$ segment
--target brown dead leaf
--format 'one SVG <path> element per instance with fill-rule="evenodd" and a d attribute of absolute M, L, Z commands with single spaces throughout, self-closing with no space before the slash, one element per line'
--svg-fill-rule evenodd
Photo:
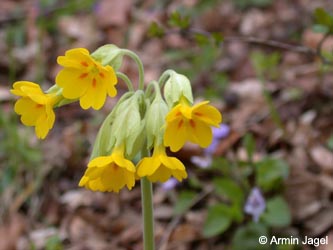
<path fill-rule="evenodd" d="M 321 174 L 323 175 L 320 175 L 319 180 L 322 186 L 330 192 L 333 193 L 333 177 L 329 176 L 325 174 Z"/>
<path fill-rule="evenodd" d="M 90 192 L 84 189 L 79 189 L 75 190 L 70 190 L 64 193 L 60 198 L 61 203 L 68 206 L 69 209 L 73 211 L 81 206 L 88 206 L 92 204 L 92 196 L 88 194 L 90 194 Z"/>
<path fill-rule="evenodd" d="M 75 42 L 71 45 L 74 47 L 95 48 L 101 39 L 101 35 L 96 27 L 93 17 L 86 15 L 88 16 L 65 16 L 60 18 L 58 25 L 60 32 L 64 35 L 72 39 L 75 39 Z"/>
<path fill-rule="evenodd" d="M 302 41 L 303 39 L 303 44 L 308 47 L 315 49 L 317 48 L 324 35 L 324 34 L 315 32 L 311 29 L 307 29 L 303 34 Z M 331 50 L 333 46 L 333 39 L 332 37 L 328 37 L 323 44 L 322 49 L 326 51 L 331 51 Z"/>
<path fill-rule="evenodd" d="M 246 79 L 240 82 L 234 82 L 230 84 L 230 86 L 229 90 L 234 93 L 238 94 L 240 98 L 245 101 L 249 101 L 254 100 L 258 98 L 262 98 L 262 96 L 263 90 L 262 85 L 258 79 Z"/>
<path fill-rule="evenodd" d="M 322 171 L 326 172 L 333 173 L 333 153 L 324 147 L 320 145 L 316 145 L 310 149 L 310 154 L 315 163 L 320 167 Z"/>
<path fill-rule="evenodd" d="M 301 169 L 299 169 L 292 165 L 290 175 L 286 183 L 286 197 L 292 213 L 294 220 L 301 221 L 314 215 L 319 212 L 322 208 L 322 198 L 327 191 L 323 189 L 315 175 L 309 173 Z"/>
<path fill-rule="evenodd" d="M 158 205 L 160 206 L 156 206 L 154 210 L 154 217 L 157 219 L 169 219 L 173 216 L 174 212 L 174 210 L 172 206 L 168 205 Z"/>
<path fill-rule="evenodd" d="M 246 12 L 244 16 L 242 17 L 242 21 L 240 25 L 240 31 L 242 35 L 250 35 L 259 34 L 258 30 L 259 30 L 263 31 L 265 27 L 267 27 L 271 25 L 274 19 L 273 18 L 271 14 L 272 13 L 262 11 L 258 9 L 253 9 L 247 12 Z M 260 32 L 261 35 L 263 35 L 263 32 Z"/>
<path fill-rule="evenodd" d="M 26 219 L 20 214 L 17 213 L 15 214 L 10 215 L 9 219 L 0 227 L 0 250 L 16 250 L 16 245 L 19 239 L 26 229 L 27 225 Z"/>
<path fill-rule="evenodd" d="M 305 227 L 306 235 L 313 237 L 316 237 L 321 235 L 324 233 L 333 226 L 333 215 L 332 210 L 333 212 L 333 205 L 322 210 L 310 219 L 305 222 Z"/>
<path fill-rule="evenodd" d="M 124 0 L 120 1 L 116 0 L 101 0 L 103 1 L 99 1 L 96 12 L 96 18 L 99 25 L 103 28 L 105 28 L 109 26 L 124 26 L 128 23 L 131 9 L 133 4 L 131 0 Z"/>
<path fill-rule="evenodd" d="M 200 235 L 199 228 L 192 226 L 194 225 L 189 224 L 185 223 L 187 224 L 182 224 L 176 227 L 170 238 L 171 238 L 171 241 L 176 242 L 183 242 L 192 241 L 199 237 Z"/>
<path fill-rule="evenodd" d="M 231 131 L 231 132 L 228 137 L 224 138 L 220 143 L 218 146 L 214 155 L 218 156 L 222 155 L 230 148 L 241 138 L 242 134 L 236 131 Z"/>

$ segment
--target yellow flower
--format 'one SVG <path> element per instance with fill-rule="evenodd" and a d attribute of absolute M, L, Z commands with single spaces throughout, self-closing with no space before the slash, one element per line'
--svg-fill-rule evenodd
<path fill-rule="evenodd" d="M 79 183 L 79 187 L 84 187 L 93 191 L 109 191 L 109 192 L 113 191 L 118 193 L 120 189 L 121 189 L 126 185 L 129 190 L 131 190 L 135 183 L 135 168 L 134 164 L 130 161 L 124 158 L 124 147 L 120 147 L 113 150 L 112 154 L 109 156 L 101 156 L 94 159 L 88 164 L 88 168 Z"/>
<path fill-rule="evenodd" d="M 208 101 L 201 102 L 192 107 L 184 100 L 177 105 L 167 114 L 166 119 L 166 125 L 164 137 L 164 142 L 165 146 L 170 146 L 171 151 L 176 152 L 184 145 L 186 141 L 190 141 L 199 145 L 202 147 L 208 147 L 212 140 L 212 133 L 211 126 L 215 126 L 218 127 L 221 122 L 222 118 L 221 114 L 214 106 L 208 105 Z"/>
<path fill-rule="evenodd" d="M 58 98 L 55 94 L 44 94 L 39 85 L 35 83 L 26 81 L 18 81 L 13 84 L 13 89 L 11 89 L 11 93 L 15 95 L 22 97 L 16 101 L 14 108 L 15 112 L 19 115 L 21 115 L 21 120 L 24 125 L 29 126 L 35 126 L 35 132 L 38 138 L 43 139 L 45 138 L 49 131 L 53 126 L 55 119 L 55 114 L 53 110 L 53 107 Z"/>
<path fill-rule="evenodd" d="M 68 99 L 80 99 L 80 105 L 83 109 L 87 109 L 91 107 L 96 110 L 100 109 L 104 104 L 107 96 L 114 97 L 117 93 L 115 86 L 117 83 L 117 78 L 113 69 L 110 65 L 103 66 L 91 57 L 88 50 L 81 48 L 77 48 L 66 51 L 65 56 L 59 56 L 57 59 L 58 64 L 64 67 L 58 74 L 56 77 L 56 84 L 63 88 L 63 96 Z"/>
<path fill-rule="evenodd" d="M 187 177 L 187 174 L 184 166 L 181 161 L 174 157 L 167 157 L 164 146 L 161 145 L 155 148 L 152 157 L 146 157 L 141 160 L 138 164 L 137 171 L 137 175 L 140 177 L 148 176 L 146 177 L 152 182 L 158 181 L 163 182 L 167 181 L 172 175 L 179 181 Z"/>

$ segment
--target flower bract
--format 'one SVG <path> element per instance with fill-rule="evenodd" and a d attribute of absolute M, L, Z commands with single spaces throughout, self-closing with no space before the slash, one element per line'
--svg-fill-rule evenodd
<path fill-rule="evenodd" d="M 218 127 L 222 119 L 220 112 L 214 107 L 208 104 L 208 100 L 197 104 L 191 107 L 187 102 L 181 102 L 174 107 L 166 116 L 166 125 L 164 137 L 164 145 L 170 147 L 171 151 L 176 152 L 188 141 L 195 143 L 203 147 L 208 147 L 212 140 L 212 131 L 211 126 L 215 126 Z"/>
<path fill-rule="evenodd" d="M 137 170 L 137 174 L 140 178 L 145 176 L 152 182 L 157 182 L 155 181 L 163 182 L 167 181 L 171 176 L 175 177 L 179 181 L 187 177 L 187 174 L 184 166 L 182 162 L 176 158 L 167 156 L 165 150 L 164 146 L 155 147 L 152 157 L 145 157 L 138 163 Z"/>
<path fill-rule="evenodd" d="M 115 86 L 117 83 L 117 77 L 112 67 L 108 65 L 104 66 L 89 55 L 89 51 L 83 48 L 77 48 L 66 51 L 65 56 L 59 56 L 57 59 L 58 64 L 64 67 L 58 74 L 56 78 L 56 84 L 63 88 L 63 96 L 68 99 L 80 99 L 80 105 L 83 109 L 87 109 L 91 107 L 96 110 L 100 109 L 104 104 L 107 96 L 114 97 L 117 93 Z"/>
<path fill-rule="evenodd" d="M 21 115 L 21 120 L 24 125 L 29 126 L 35 126 L 35 132 L 38 138 L 43 139 L 45 138 L 51 128 L 53 127 L 55 119 L 55 114 L 53 110 L 53 106 L 57 100 L 57 96 L 54 94 L 44 94 L 39 85 L 35 83 L 26 81 L 14 82 L 12 91 L 10 92 L 22 98 L 17 100 L 15 104 L 14 109 L 17 114 Z"/>
<path fill-rule="evenodd" d="M 120 147 L 113 150 L 112 154 L 109 156 L 100 156 L 92 160 L 88 165 L 88 167 L 84 175 L 79 182 L 79 186 L 84 187 L 93 191 L 99 191 L 103 192 L 108 191 L 118 192 L 126 185 L 129 190 L 131 190 L 135 183 L 135 168 L 134 164 L 130 161 L 124 158 L 124 149 Z"/>

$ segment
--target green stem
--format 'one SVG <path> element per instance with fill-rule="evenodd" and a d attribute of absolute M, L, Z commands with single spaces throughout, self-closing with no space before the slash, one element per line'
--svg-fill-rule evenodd
<path fill-rule="evenodd" d="M 160 78 L 159 78 L 158 82 L 160 86 L 161 90 L 162 88 L 165 83 L 169 78 L 170 76 L 174 71 L 169 69 L 169 70 L 164 71 Z"/>
<path fill-rule="evenodd" d="M 269 108 L 270 113 L 272 118 L 274 122 L 280 130 L 281 129 L 285 134 L 285 130 L 282 122 L 278 112 L 274 104 L 272 96 L 266 88 L 265 83 L 265 79 L 260 73 L 259 75 L 259 79 L 263 89 L 263 94 L 266 102 Z"/>
<path fill-rule="evenodd" d="M 133 85 L 131 81 L 124 73 L 120 72 L 116 72 L 117 77 L 118 77 L 123 80 L 126 84 L 128 88 L 129 91 L 134 91 L 134 89 Z"/>
<path fill-rule="evenodd" d="M 138 89 L 144 90 L 144 68 L 142 62 L 138 56 L 138 55 L 131 51 L 126 49 L 123 49 L 121 50 L 123 55 L 126 55 L 132 58 L 136 63 L 138 67 L 139 75 L 139 82 Z"/>
<path fill-rule="evenodd" d="M 154 250 L 155 246 L 154 241 L 154 224 L 153 213 L 152 192 L 152 183 L 145 177 L 141 179 L 141 184 L 142 204 L 143 216 L 144 238 L 144 250 Z"/>
<path fill-rule="evenodd" d="M 146 177 L 142 177 L 144 178 L 141 178 L 142 210 L 143 216 L 143 226 L 144 232 L 143 236 L 144 244 L 144 250 L 154 250 L 155 248 L 154 235 L 154 229 L 153 208 L 152 196 L 153 194 L 152 188 L 152 184 Z M 142 158 L 149 155 L 148 149 L 144 148 L 141 153 Z"/>
<path fill-rule="evenodd" d="M 158 97 L 156 98 L 161 98 L 162 100 L 161 91 L 159 85 L 160 84 L 156 81 L 151 81 L 147 86 L 145 93 L 145 98 L 150 98 L 152 96 L 153 92 L 154 89 L 155 97 L 155 98 Z"/>

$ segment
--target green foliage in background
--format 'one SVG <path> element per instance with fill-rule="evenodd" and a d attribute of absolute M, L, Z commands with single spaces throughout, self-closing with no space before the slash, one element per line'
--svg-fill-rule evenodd
<path fill-rule="evenodd" d="M 38 182 L 37 178 L 41 165 L 42 157 L 40 149 L 36 146 L 32 146 L 29 141 L 30 135 L 29 133 L 19 133 L 22 132 L 19 128 L 16 116 L 4 112 L 0 109 L 0 198 L 1 204 L 0 215 L 4 215 L 16 196 L 20 195 L 24 189 L 32 183 Z"/>
<path fill-rule="evenodd" d="M 328 34 L 333 34 L 333 15 L 327 11 L 322 8 L 317 8 L 314 13 L 314 23 L 313 27 L 314 31 L 321 33 Z"/>
<path fill-rule="evenodd" d="M 213 160 L 212 168 L 201 170 L 204 171 L 212 171 L 211 174 L 215 176 L 212 181 L 213 189 L 212 197 L 216 197 L 216 202 L 207 207 L 207 214 L 202 233 L 207 238 L 218 236 L 224 233 L 231 233 L 233 236 L 231 242 L 233 250 L 244 249 L 245 244 L 249 250 L 272 249 L 258 243 L 258 238 L 263 235 L 269 238 L 273 233 L 275 228 L 282 228 L 288 226 L 291 222 L 291 216 L 289 208 L 285 200 L 281 194 L 283 190 L 283 181 L 288 177 L 289 171 L 289 167 L 287 163 L 281 159 L 272 157 L 268 157 L 256 162 L 253 161 L 253 156 L 256 150 L 255 140 L 252 134 L 246 134 L 243 139 L 242 145 L 246 149 L 248 161 L 240 161 L 230 162 L 223 158 L 217 158 Z M 260 187 L 266 200 L 266 207 L 258 222 L 253 222 L 249 215 L 244 213 L 244 207 L 249 194 L 253 187 Z M 175 206 L 175 214 L 183 214 L 191 208 L 198 195 L 192 188 L 198 190 L 204 188 L 204 183 L 200 184 L 200 179 L 196 178 L 196 186 L 179 193 Z"/>

